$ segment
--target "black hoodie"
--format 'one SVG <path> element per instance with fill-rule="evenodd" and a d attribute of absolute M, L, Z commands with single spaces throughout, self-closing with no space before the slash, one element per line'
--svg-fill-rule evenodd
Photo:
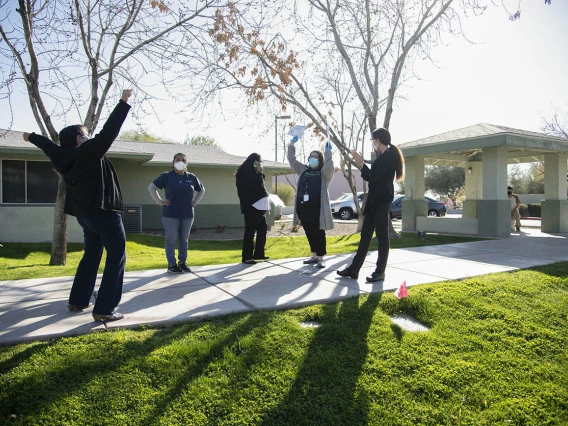
<path fill-rule="evenodd" d="M 32 133 L 29 138 L 32 143 L 44 151 L 57 171 L 63 176 L 66 186 L 66 196 L 64 213 L 78 217 L 92 216 L 102 211 L 122 211 L 123 207 L 121 190 L 116 172 L 110 161 L 105 155 L 117 136 L 130 108 L 126 102 L 121 100 L 108 118 L 100 133 L 93 138 L 78 146 L 68 147 L 59 146 L 43 136 Z"/>

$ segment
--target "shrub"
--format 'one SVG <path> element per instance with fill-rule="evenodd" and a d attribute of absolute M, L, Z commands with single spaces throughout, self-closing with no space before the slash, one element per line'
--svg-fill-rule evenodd
<path fill-rule="evenodd" d="M 539 204 L 529 204 L 528 207 L 528 213 L 530 217 L 541 217 L 541 205 Z"/>
<path fill-rule="evenodd" d="M 295 192 L 294 188 L 290 185 L 284 184 L 279 184 L 277 190 L 277 194 L 278 196 L 285 204 L 287 206 L 293 205 L 294 201 Z"/>
<path fill-rule="evenodd" d="M 528 211 L 528 205 L 526 204 L 520 204 L 519 208 L 519 212 L 521 217 L 527 217 L 529 216 Z"/>

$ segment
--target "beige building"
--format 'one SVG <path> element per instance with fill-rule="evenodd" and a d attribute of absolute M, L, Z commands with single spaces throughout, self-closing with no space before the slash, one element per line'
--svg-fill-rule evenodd
<path fill-rule="evenodd" d="M 161 218 L 161 207 L 155 204 L 147 190 L 148 185 L 162 173 L 171 170 L 174 155 L 180 151 L 188 157 L 188 171 L 195 174 L 205 187 L 205 195 L 195 210 L 194 227 L 199 228 L 214 228 L 221 224 L 230 227 L 243 227 L 244 221 L 240 209 L 236 190 L 234 173 L 249 153 L 237 157 L 211 147 L 162 143 L 148 143 L 116 141 L 106 155 L 111 159 L 119 178 L 125 206 L 124 224 L 127 232 L 139 232 L 143 230 L 162 229 Z M 0 242 L 44 242 L 52 240 L 54 202 L 57 190 L 57 177 L 44 153 L 32 144 L 24 141 L 21 132 L 0 130 L 0 165 Z M 272 191 L 271 183 L 275 174 L 287 174 L 291 172 L 289 165 L 264 160 L 267 190 Z M 74 218 L 69 219 L 68 242 L 83 242 L 82 230 Z M 267 215 L 267 221 L 272 225 L 275 215 Z"/>

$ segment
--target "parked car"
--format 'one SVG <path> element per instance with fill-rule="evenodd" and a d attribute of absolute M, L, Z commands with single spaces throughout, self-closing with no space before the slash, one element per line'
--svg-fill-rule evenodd
<path fill-rule="evenodd" d="M 357 211 L 352 194 L 345 193 L 341 195 L 338 199 L 331 202 L 331 211 L 333 216 L 339 218 L 343 220 L 349 220 L 357 216 Z M 358 192 L 358 197 L 360 205 L 362 205 L 364 193 L 362 192 Z"/>
<path fill-rule="evenodd" d="M 446 206 L 444 202 L 438 201 L 428 197 L 424 197 L 427 202 L 428 200 L 428 216 L 437 217 L 446 216 Z M 398 195 L 393 199 L 390 210 L 390 215 L 391 219 L 396 218 L 402 218 L 402 202 L 406 196 L 403 195 Z"/>

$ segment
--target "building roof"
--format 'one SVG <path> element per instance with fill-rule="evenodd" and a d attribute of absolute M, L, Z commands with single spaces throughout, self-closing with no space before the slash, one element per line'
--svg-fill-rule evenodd
<path fill-rule="evenodd" d="M 509 163 L 518 163 L 543 161 L 546 153 L 562 152 L 568 154 L 568 140 L 551 136 L 541 133 L 511 128 L 504 126 L 482 123 L 398 145 L 406 157 L 419 156 L 425 156 L 425 164 L 432 165 L 443 165 L 462 166 L 469 161 L 481 161 L 484 148 L 502 146 L 506 146 L 509 158 Z"/>
<path fill-rule="evenodd" d="M 190 167 L 213 167 L 234 169 L 242 164 L 246 157 L 233 155 L 209 146 L 188 145 L 169 143 L 155 143 L 120 141 L 116 140 L 106 154 L 111 158 L 120 158 L 136 162 L 145 166 L 164 165 L 170 165 L 175 155 L 181 152 L 185 154 Z M 23 154 L 29 154 L 39 151 L 36 146 L 23 140 L 23 132 L 11 131 L 0 129 L 0 152 Z M 288 164 L 271 161 L 263 160 L 264 169 L 274 174 L 287 174 L 293 171 Z"/>

